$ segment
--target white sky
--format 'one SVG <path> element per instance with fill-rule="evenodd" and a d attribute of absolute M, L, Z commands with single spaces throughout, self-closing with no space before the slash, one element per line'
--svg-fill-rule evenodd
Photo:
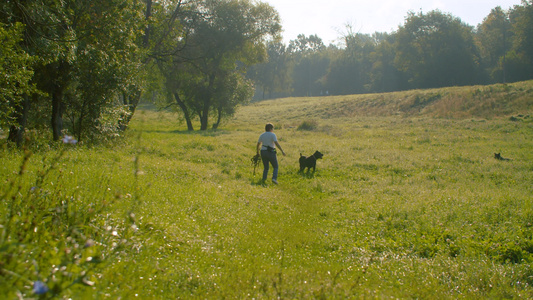
<path fill-rule="evenodd" d="M 326 45 L 332 43 L 337 44 L 337 40 L 346 33 L 346 24 L 350 24 L 355 32 L 363 33 L 386 32 L 390 33 L 397 30 L 399 25 L 403 25 L 408 12 L 410 11 L 426 13 L 436 8 L 445 13 L 450 13 L 469 25 L 476 26 L 490 13 L 491 9 L 499 6 L 506 10 L 515 5 L 521 4 L 521 0 L 259 0 L 268 3 L 278 11 L 282 20 L 283 36 L 286 43 L 297 38 L 298 33 L 308 36 L 314 34 L 318 35 Z"/>

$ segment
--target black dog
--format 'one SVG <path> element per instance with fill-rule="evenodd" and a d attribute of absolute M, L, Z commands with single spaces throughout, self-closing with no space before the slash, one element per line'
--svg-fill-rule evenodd
<path fill-rule="evenodd" d="M 494 158 L 498 160 L 508 161 L 510 160 L 509 158 L 505 158 L 500 155 L 500 153 L 494 153 Z"/>
<path fill-rule="evenodd" d="M 315 172 L 317 159 L 323 158 L 323 154 L 318 151 L 317 150 L 314 154 L 308 157 L 304 156 L 300 153 L 299 163 L 300 167 L 299 173 L 303 172 L 305 168 L 308 168 L 307 172 L 309 172 L 312 167 L 313 169 L 313 173 Z"/>

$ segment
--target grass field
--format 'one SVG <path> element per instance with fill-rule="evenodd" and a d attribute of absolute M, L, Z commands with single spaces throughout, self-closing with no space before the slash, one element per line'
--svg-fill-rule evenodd
<path fill-rule="evenodd" d="M 355 298 L 492 299 L 533 298 L 533 135 L 532 82 L 503 86 L 456 88 L 371 95 L 316 98 L 291 98 L 259 102 L 243 107 L 220 130 L 188 133 L 173 113 L 144 109 L 136 114 L 127 137 L 112 147 L 87 147 L 80 145 L 63 145 L 47 151 L 23 152 L 5 148 L 0 153 L 1 204 L 0 269 L 0 298 L 147 299 L 213 298 L 246 299 L 336 299 Z M 250 159 L 255 153 L 255 144 L 266 122 L 271 122 L 287 156 L 280 156 L 279 185 L 259 184 L 261 166 L 254 175 Z M 314 175 L 297 174 L 299 154 L 310 155 L 317 149 L 324 154 Z M 494 159 L 495 151 L 512 160 L 504 161 Z M 307 130 L 297 129 L 303 122 L 313 125 Z"/>

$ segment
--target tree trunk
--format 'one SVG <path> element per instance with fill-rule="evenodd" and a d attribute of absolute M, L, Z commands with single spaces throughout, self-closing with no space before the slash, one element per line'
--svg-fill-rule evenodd
<path fill-rule="evenodd" d="M 204 104 L 200 117 L 201 126 L 200 130 L 204 131 L 207 130 L 208 126 L 208 121 L 209 107 L 208 103 L 204 103 Z M 208 102 L 207 100 L 206 102 Z"/>
<path fill-rule="evenodd" d="M 17 147 L 21 147 L 23 142 L 25 129 L 26 125 L 31 102 L 30 101 L 29 96 L 25 95 L 23 99 L 23 103 L 17 107 L 15 114 L 15 119 L 16 125 L 11 125 L 8 138 L 9 141 L 16 143 Z"/>
<path fill-rule="evenodd" d="M 51 123 L 53 136 L 53 140 L 56 141 L 60 140 L 62 134 L 63 126 L 62 113 L 63 109 L 62 98 L 63 94 L 62 87 L 56 84 L 52 92 L 52 116 Z"/>
<path fill-rule="evenodd" d="M 127 128 L 133 116 L 140 101 L 141 95 L 141 91 L 137 90 L 132 94 L 134 95 L 131 95 L 127 93 L 123 93 L 123 103 L 128 107 L 129 113 L 129 114 L 121 116 L 123 121 L 119 124 L 119 129 L 124 132 Z"/>
<path fill-rule="evenodd" d="M 84 101 L 80 111 L 80 116 L 78 122 L 78 131 L 77 138 L 78 142 L 81 142 L 82 135 L 83 129 L 83 124 L 85 113 L 86 105 L 86 101 Z M 74 130 L 73 130 L 74 132 L 76 131 Z"/>
<path fill-rule="evenodd" d="M 194 131 L 191 118 L 186 105 L 180 98 L 178 93 L 176 92 L 174 92 L 174 97 L 178 105 L 182 110 L 184 114 L 186 120 L 188 131 Z"/>
<path fill-rule="evenodd" d="M 213 89 L 215 81 L 216 75 L 212 73 L 209 77 L 208 93 L 203 101 L 203 106 L 200 115 L 201 128 L 200 130 L 204 131 L 208 129 L 209 109 L 210 111 L 211 103 L 211 99 L 213 95 Z"/>
<path fill-rule="evenodd" d="M 146 50 L 149 46 L 149 42 L 151 30 L 151 26 L 149 22 L 148 22 L 150 19 L 152 11 L 152 0 L 146 0 L 146 4 L 145 19 L 146 20 L 148 24 L 146 25 L 143 40 L 143 46 Z"/>
<path fill-rule="evenodd" d="M 218 129 L 219 126 L 221 122 L 222 118 L 222 108 L 218 108 L 218 110 L 217 108 L 218 114 L 216 123 L 214 123 L 212 128 L 215 130 Z"/>

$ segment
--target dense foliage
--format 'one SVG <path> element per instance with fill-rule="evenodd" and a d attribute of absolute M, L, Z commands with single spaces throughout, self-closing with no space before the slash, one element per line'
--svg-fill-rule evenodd
<path fill-rule="evenodd" d="M 140 48 L 137 43 L 138 33 L 142 27 L 143 20 L 138 1 L 58 1 L 54 0 L 36 1 L 10 1 L 0 3 L 0 21 L 7 29 L 19 24 L 24 24 L 24 30 L 20 35 L 17 46 L 23 54 L 34 58 L 34 63 L 30 66 L 33 70 L 33 75 L 29 80 L 42 92 L 38 94 L 25 90 L 18 91 L 29 99 L 25 109 L 19 108 L 13 114 L 23 115 L 22 119 L 29 122 L 11 128 L 10 137 L 14 130 L 24 131 L 25 126 L 32 128 L 46 127 L 51 129 L 54 140 L 59 140 L 62 135 L 68 133 L 75 134 L 80 140 L 89 136 L 104 124 L 102 120 L 120 92 L 128 90 L 130 86 L 135 84 L 139 69 Z"/>
<path fill-rule="evenodd" d="M 18 44 L 22 38 L 23 25 L 20 23 L 16 23 L 9 27 L 0 22 L 0 74 L 2 74 L 2 80 L 0 80 L 0 126 L 19 126 L 24 122 L 19 112 L 24 109 L 29 94 L 37 92 L 37 89 L 30 83 L 33 76 L 32 64 L 33 66 L 33 58 L 24 51 Z M 12 139 L 20 143 L 20 136 L 16 136 Z"/>
<path fill-rule="evenodd" d="M 403 24 L 395 31 L 391 33 L 364 34 L 356 32 L 348 24 L 345 33 L 339 40 L 339 45 L 324 45 L 319 37 L 315 35 L 308 36 L 300 35 L 287 46 L 274 41 L 268 46 L 271 59 L 266 63 L 256 66 L 249 76 L 255 80 L 260 92 L 256 94 L 257 99 L 288 96 L 342 95 L 393 91 L 423 88 L 514 82 L 533 78 L 533 54 L 532 43 L 533 1 L 523 1 L 522 5 L 517 5 L 507 11 L 499 7 L 494 8 L 481 24 L 474 27 L 463 22 L 453 15 L 436 10 L 425 13 L 408 13 Z"/>
<path fill-rule="evenodd" d="M 209 117 L 216 117 L 215 128 L 225 117 L 233 115 L 236 106 L 251 99 L 253 91 L 251 82 L 243 76 L 246 66 L 264 60 L 266 51 L 264 46 L 267 39 L 275 39 L 280 30 L 279 19 L 276 12 L 268 5 L 245 0 L 175 0 L 171 1 L 143 0 L 109 0 L 85 1 L 75 0 L 59 1 L 55 0 L 33 1 L 11 0 L 0 3 L 0 36 L 2 43 L 0 66 L 6 75 L 0 78 L 2 114 L 0 120 L 4 130 L 11 124 L 9 139 L 20 143 L 24 132 L 31 130 L 51 130 L 53 140 L 58 140 L 65 134 L 75 135 L 78 141 L 99 141 L 113 138 L 126 128 L 141 98 L 150 94 L 173 95 L 178 102 L 182 98 L 185 117 L 190 118 L 196 115 L 202 120 L 201 129 L 207 129 Z"/>
<path fill-rule="evenodd" d="M 186 17 L 182 23 L 186 25 L 187 38 L 178 42 L 174 47 L 179 54 L 171 57 L 162 57 L 158 63 L 159 70 L 164 76 L 167 97 L 162 100 L 164 104 L 175 104 L 182 112 L 186 120 L 189 131 L 193 129 L 191 119 L 194 115 L 201 121 L 200 130 L 208 130 L 209 116 L 215 114 L 217 121 L 213 124 L 214 128 L 218 127 L 222 118 L 233 115 L 236 106 L 251 100 L 253 93 L 253 87 L 249 79 L 244 78 L 246 67 L 265 60 L 266 56 L 265 44 L 267 38 L 274 39 L 280 31 L 279 18 L 274 10 L 270 6 L 262 4 L 254 5 L 247 1 L 200 1 L 193 9 L 191 15 Z"/>

